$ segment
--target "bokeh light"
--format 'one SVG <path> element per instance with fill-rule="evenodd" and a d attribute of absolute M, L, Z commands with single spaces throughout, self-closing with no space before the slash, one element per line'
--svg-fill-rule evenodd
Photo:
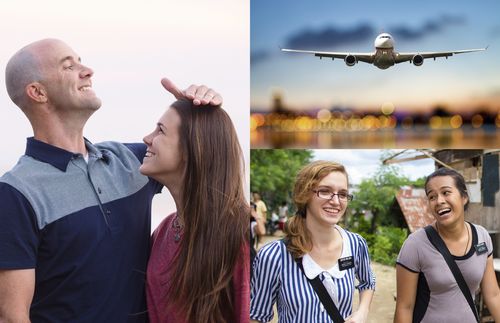
<path fill-rule="evenodd" d="M 381 112 L 385 115 L 389 115 L 393 113 L 394 113 L 395 107 L 393 103 L 391 102 L 384 102 L 381 108 Z"/>

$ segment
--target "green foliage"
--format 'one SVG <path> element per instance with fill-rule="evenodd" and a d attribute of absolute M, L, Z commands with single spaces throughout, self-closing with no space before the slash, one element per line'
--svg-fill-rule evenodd
<path fill-rule="evenodd" d="M 376 262 L 388 265 L 393 265 L 393 260 L 392 256 L 389 251 L 393 248 L 388 237 L 384 236 L 380 236 L 376 235 L 375 242 L 371 250 L 372 260 Z"/>
<path fill-rule="evenodd" d="M 370 233 L 371 227 L 371 223 L 362 215 L 351 215 L 346 217 L 347 221 L 346 228 L 353 232 L 355 232 L 359 234 L 366 239 L 369 246 L 373 245 L 375 241 L 374 242 L 375 234 Z"/>
<path fill-rule="evenodd" d="M 401 247 L 407 237 L 408 233 L 406 229 L 404 229 L 393 227 L 379 227 L 375 236 L 374 235 L 373 243 L 369 246 L 371 257 L 373 261 L 388 265 L 395 265 L 395 263 Z"/>
<path fill-rule="evenodd" d="M 371 227 L 371 223 L 362 216 L 351 216 L 349 218 L 348 229 L 359 234 L 366 239 L 369 249 L 372 261 L 388 265 L 394 265 L 400 249 L 408 234 L 408 230 L 396 227 L 378 227 L 375 233 L 370 233 Z"/>
<path fill-rule="evenodd" d="M 361 182 L 355 195 L 355 199 L 350 204 L 350 208 L 355 216 L 361 216 L 368 212 L 372 214 L 372 221 L 369 233 L 374 233 L 377 226 L 392 226 L 397 225 L 397 221 L 391 216 L 391 207 L 394 201 L 395 195 L 402 186 L 412 185 L 418 187 L 423 187 L 423 178 L 413 182 L 407 177 L 400 174 L 400 167 L 392 165 L 383 165 L 382 162 L 375 174 L 370 178 L 365 179 Z"/>
<path fill-rule="evenodd" d="M 412 183 L 411 185 L 416 188 L 424 188 L 425 180 L 426 182 L 426 178 L 425 176 L 420 178 L 419 178 Z"/>
<path fill-rule="evenodd" d="M 312 150 L 284 149 L 251 149 L 250 181 L 251 191 L 260 193 L 269 210 L 276 209 L 281 202 L 290 200 L 291 191 L 295 177 L 299 169 L 311 161 L 313 154 Z"/>

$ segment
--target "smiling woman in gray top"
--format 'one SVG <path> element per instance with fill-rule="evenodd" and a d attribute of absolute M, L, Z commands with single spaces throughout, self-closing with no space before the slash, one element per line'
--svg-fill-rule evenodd
<path fill-rule="evenodd" d="M 436 171 L 427 178 L 425 188 L 430 210 L 437 221 L 432 225 L 450 252 L 462 275 L 473 298 L 480 287 L 486 303 L 496 322 L 500 321 L 500 293 L 493 268 L 492 241 L 486 230 L 482 227 L 465 221 L 464 216 L 469 200 L 464 179 L 459 173 L 453 170 L 443 168 Z M 409 236 L 401 249 L 397 262 L 397 301 L 394 322 L 400 323 L 411 322 L 445 323 L 450 322 L 475 322 L 476 318 L 444 258 L 428 238 L 424 229 L 420 229 Z"/>

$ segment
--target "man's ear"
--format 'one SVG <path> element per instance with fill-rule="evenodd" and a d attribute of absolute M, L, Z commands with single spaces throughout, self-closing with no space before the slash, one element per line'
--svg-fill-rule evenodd
<path fill-rule="evenodd" d="M 25 91 L 28 97 L 32 100 L 39 103 L 46 103 L 48 100 L 47 93 L 43 85 L 37 82 L 33 82 L 33 83 L 28 84 L 25 89 Z"/>

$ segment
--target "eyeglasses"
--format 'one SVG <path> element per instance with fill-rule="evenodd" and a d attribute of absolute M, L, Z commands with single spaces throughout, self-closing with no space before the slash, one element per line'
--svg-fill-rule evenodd
<path fill-rule="evenodd" d="M 352 201 L 353 197 L 354 196 L 345 192 L 334 193 L 328 190 L 313 190 L 319 198 L 329 200 L 333 199 L 336 195 L 338 197 L 339 201 L 344 201 L 342 202 L 348 201 Z"/>

